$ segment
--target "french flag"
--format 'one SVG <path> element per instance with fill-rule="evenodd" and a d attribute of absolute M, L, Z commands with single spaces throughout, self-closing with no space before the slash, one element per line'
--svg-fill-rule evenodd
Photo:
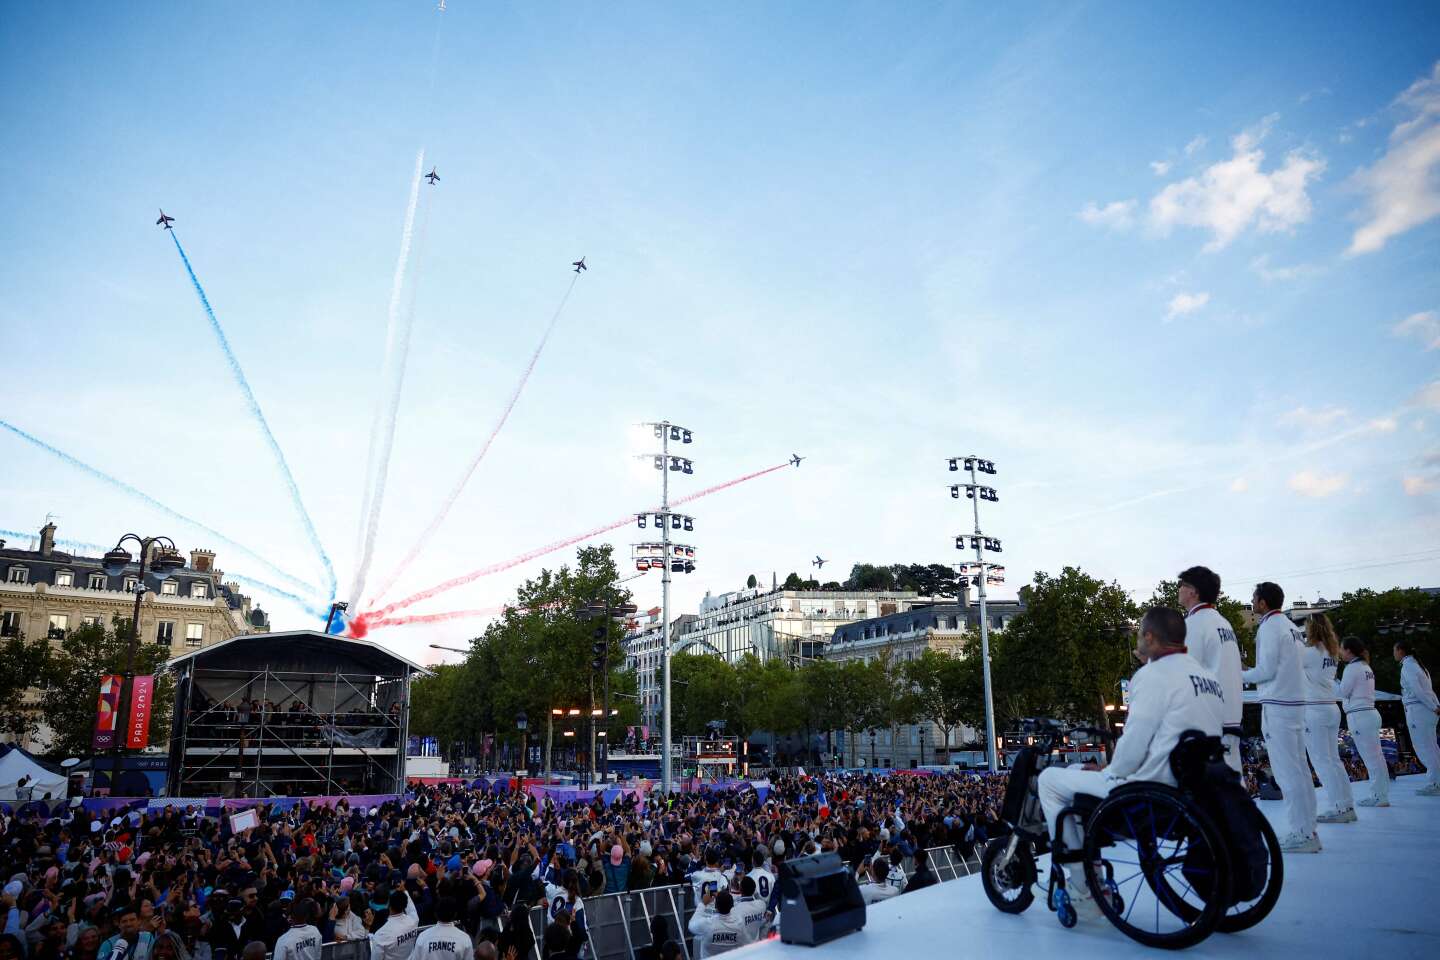
<path fill-rule="evenodd" d="M 830 813 L 830 809 L 824 788 L 823 783 L 817 780 L 817 790 L 816 801 L 819 809 L 818 814 L 821 819 L 827 819 Z"/>

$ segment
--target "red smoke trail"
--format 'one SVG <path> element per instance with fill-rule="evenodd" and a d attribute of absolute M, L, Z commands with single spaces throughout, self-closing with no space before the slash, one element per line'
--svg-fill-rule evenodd
<path fill-rule="evenodd" d="M 579 276 L 577 272 L 566 289 L 527 365 L 524 369 L 497 421 L 478 452 L 469 463 L 431 521 L 405 556 L 374 593 L 373 600 L 379 603 L 418 556 L 446 518 L 512 413 L 573 291 Z"/>
<path fill-rule="evenodd" d="M 511 559 L 466 573 L 387 605 L 377 610 L 359 614 L 352 622 L 352 632 L 357 628 L 364 630 L 383 621 L 392 620 L 391 615 L 398 611 L 483 577 L 508 570 L 542 556 L 568 547 L 635 522 L 636 511 L 613 522 L 578 535 L 554 542 Z M 790 466 L 786 462 L 727 481 L 671 501 L 673 508 Z"/>

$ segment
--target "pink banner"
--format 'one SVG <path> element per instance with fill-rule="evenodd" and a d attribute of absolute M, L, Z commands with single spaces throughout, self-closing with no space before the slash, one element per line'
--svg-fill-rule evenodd
<path fill-rule="evenodd" d="M 119 704 L 123 679 L 120 675 L 104 675 L 101 680 L 96 719 L 92 740 L 92 748 L 97 751 L 115 748 Z"/>
<path fill-rule="evenodd" d="M 145 748 L 148 744 L 149 727 L 152 712 L 155 678 L 151 675 L 134 677 L 132 690 L 130 720 L 127 729 L 127 748 Z"/>

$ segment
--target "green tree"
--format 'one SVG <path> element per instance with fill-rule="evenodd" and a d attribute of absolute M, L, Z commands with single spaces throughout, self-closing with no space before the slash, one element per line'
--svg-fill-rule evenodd
<path fill-rule="evenodd" d="M 798 590 L 805 589 L 805 583 L 798 574 L 792 571 L 787 576 L 783 583 L 783 589 L 788 590 Z"/>
<path fill-rule="evenodd" d="M 0 703 L 0 731 L 18 740 L 36 733 L 40 716 L 32 703 L 27 703 L 27 696 L 44 681 L 50 658 L 50 642 L 46 639 L 28 640 L 24 635 L 18 634 L 0 642 Z"/>
<path fill-rule="evenodd" d="M 55 737 L 50 751 L 63 755 L 84 755 L 90 752 L 101 677 L 108 674 L 123 674 L 129 663 L 129 619 L 115 618 L 109 630 L 99 624 L 83 626 L 70 632 L 50 651 L 42 679 L 41 710 Z M 135 675 L 156 675 L 150 730 L 152 745 L 163 746 L 168 742 L 173 695 L 173 679 L 169 673 L 158 673 L 168 658 L 167 648 L 151 643 L 139 643 L 134 660 Z M 128 705 L 122 705 L 122 716 L 128 715 Z"/>
<path fill-rule="evenodd" d="M 894 591 L 896 587 L 894 570 L 890 567 L 867 564 L 855 564 L 845 583 L 845 589 L 854 591 L 863 590 Z"/>
<path fill-rule="evenodd" d="M 1440 662 L 1440 596 L 1428 594 L 1424 590 L 1395 588 L 1381 592 L 1365 589 L 1344 593 L 1340 606 L 1331 611 L 1330 616 L 1340 636 L 1356 636 L 1365 641 L 1371 652 L 1370 663 L 1376 675 L 1377 689 L 1399 693 L 1399 665 L 1393 658 L 1393 643 L 1403 636 L 1415 645 L 1417 656 L 1433 673 Z"/>
<path fill-rule="evenodd" d="M 1029 715 L 1053 715 L 1068 720 L 1088 720 L 1109 723 L 1104 704 L 1117 698 L 1119 681 L 1133 672 L 1131 628 L 1139 612 L 1127 593 L 1115 583 L 1107 584 L 1073 567 L 1065 567 L 1056 578 L 1038 571 L 1032 583 L 1020 590 L 1024 608 L 994 642 L 996 712 L 1007 722 Z"/>
<path fill-rule="evenodd" d="M 807 744 L 811 742 L 810 736 L 816 731 L 825 731 L 827 738 L 827 752 L 831 752 L 832 744 L 830 737 L 833 731 L 843 729 L 847 721 L 845 693 L 840 677 L 843 668 L 840 662 L 826 660 L 809 661 L 800 669 L 798 688 L 803 699 L 804 725 Z"/>
<path fill-rule="evenodd" d="M 716 655 L 680 653 L 672 656 L 672 724 L 676 734 L 694 736 L 704 733 L 709 722 L 724 721 L 728 732 L 738 731 L 742 724 L 740 683 L 737 669 Z"/>
<path fill-rule="evenodd" d="M 916 712 L 920 718 L 934 723 L 943 731 L 943 743 L 937 745 L 937 756 L 948 756 L 952 730 L 979 717 L 983 727 L 983 689 L 979 681 L 979 672 L 975 668 L 979 663 L 977 640 L 972 651 L 967 645 L 966 656 L 960 657 L 927 648 L 916 658 L 903 664 L 906 678 L 912 685 L 916 701 Z"/>
<path fill-rule="evenodd" d="M 754 574 L 750 574 L 747 579 L 746 585 L 748 589 L 754 589 L 757 585 L 757 579 Z"/>

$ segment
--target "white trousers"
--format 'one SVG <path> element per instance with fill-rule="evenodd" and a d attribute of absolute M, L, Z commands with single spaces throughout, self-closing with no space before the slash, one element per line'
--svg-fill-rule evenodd
<path fill-rule="evenodd" d="M 1349 777 L 1339 755 L 1338 746 L 1340 711 L 1335 703 L 1309 705 L 1305 709 L 1305 723 L 1306 751 L 1326 793 L 1329 811 L 1333 812 L 1351 810 L 1354 803 Z"/>
<path fill-rule="evenodd" d="M 1041 771 L 1038 782 L 1037 791 L 1052 839 L 1056 836 L 1057 819 L 1061 810 L 1071 805 L 1076 794 L 1086 794 L 1102 798 L 1108 795 L 1112 785 L 1103 772 L 1086 770 L 1077 765 L 1068 767 L 1051 766 Z M 1079 848 L 1083 841 L 1083 836 L 1076 819 L 1069 818 L 1066 825 L 1065 844 L 1072 850 Z"/>
<path fill-rule="evenodd" d="M 1419 705 L 1405 705 L 1405 713 L 1408 727 L 1413 746 L 1419 760 L 1426 768 L 1426 785 L 1440 785 L 1440 747 L 1437 743 L 1437 714 Z"/>
<path fill-rule="evenodd" d="M 1283 795 L 1283 806 L 1290 833 L 1307 838 L 1315 834 L 1317 813 L 1316 793 L 1306 758 L 1304 742 L 1304 706 L 1263 704 L 1262 727 L 1272 773 Z"/>
<path fill-rule="evenodd" d="M 1388 801 L 1390 780 L 1379 737 L 1382 718 L 1374 707 L 1347 713 L 1346 718 L 1356 749 L 1366 767 L 1372 796 L 1377 800 Z"/>

